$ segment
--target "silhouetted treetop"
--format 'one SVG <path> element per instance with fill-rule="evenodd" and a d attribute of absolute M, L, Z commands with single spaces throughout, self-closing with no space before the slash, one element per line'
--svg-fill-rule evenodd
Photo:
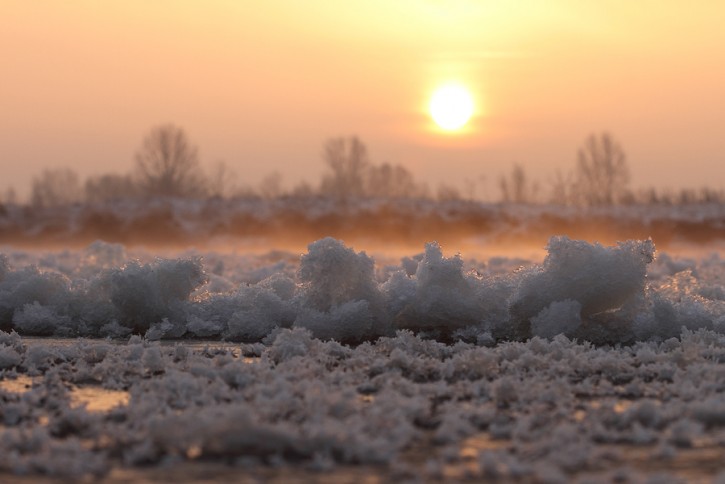
<path fill-rule="evenodd" d="M 147 134 L 135 156 L 136 162 L 136 174 L 141 191 L 147 195 L 154 196 L 166 196 L 195 198 L 205 195 L 206 189 L 206 182 L 200 168 L 197 147 L 191 144 L 184 130 L 172 124 L 166 124 L 154 128 Z"/>
<path fill-rule="evenodd" d="M 374 198 L 393 199 L 398 199 L 424 197 L 427 194 L 426 187 L 418 184 L 410 171 L 401 165 L 397 164 L 383 163 L 379 165 L 371 165 L 368 170 L 366 182 L 366 189 L 367 195 Z"/>
<path fill-rule="evenodd" d="M 339 137 L 328 140 L 324 145 L 323 160 L 330 171 L 323 176 L 320 186 L 320 194 L 342 200 L 361 198 L 395 199 L 423 197 L 427 195 L 426 187 L 417 183 L 412 173 L 401 165 L 388 163 L 374 164 L 370 162 L 365 144 L 355 136 L 347 138 Z"/>
<path fill-rule="evenodd" d="M 320 188 L 321 194 L 340 199 L 357 198 L 365 196 L 365 180 L 369 163 L 366 146 L 355 136 L 348 138 L 341 137 L 328 140 L 324 147 L 323 160 L 331 171 L 323 177 Z"/>
<path fill-rule="evenodd" d="M 503 202 L 524 203 L 530 203 L 534 201 L 538 193 L 538 184 L 530 182 L 522 165 L 518 164 L 514 164 L 511 172 L 510 177 L 502 176 L 499 181 L 499 185 L 501 190 Z"/>
<path fill-rule="evenodd" d="M 629 181 L 629 171 L 626 161 L 626 155 L 618 142 L 609 133 L 605 132 L 598 136 L 593 134 L 588 137 L 584 145 L 578 152 L 578 159 L 575 177 L 576 193 L 582 204 L 589 205 L 609 205 L 619 202 L 622 195 L 626 192 Z"/>
<path fill-rule="evenodd" d="M 136 198 L 139 193 L 138 187 L 130 175 L 108 174 L 104 174 L 88 178 L 85 183 L 85 198 L 87 202 L 94 203 L 110 201 Z"/>

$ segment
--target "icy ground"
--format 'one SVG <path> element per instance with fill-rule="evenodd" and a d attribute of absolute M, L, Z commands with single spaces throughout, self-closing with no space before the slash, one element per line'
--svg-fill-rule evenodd
<path fill-rule="evenodd" d="M 428 244 L 422 254 L 379 263 L 333 239 L 315 241 L 301 258 L 283 252 L 252 256 L 207 253 L 158 260 L 144 254 L 129 254 L 122 246 L 98 242 L 81 251 L 41 253 L 7 249 L 0 262 L 0 454 L 0 481 L 9 482 L 11 476 L 103 476 L 121 483 L 125 472 L 163 471 L 163 479 L 187 480 L 189 465 L 223 481 L 235 478 L 316 480 L 328 474 L 350 482 L 364 476 L 379 480 L 484 478 L 524 482 L 710 480 L 719 476 L 725 456 L 725 264 L 717 253 L 695 261 L 656 253 L 652 241 L 627 241 L 611 248 L 554 236 L 542 264 L 514 259 L 466 260 L 459 256 L 445 257 L 437 244 Z"/>
<path fill-rule="evenodd" d="M 205 470 L 204 477 L 224 476 L 219 483 L 238 478 L 294 476 L 306 482 L 330 474 L 348 479 L 359 474 L 378 479 L 452 479 L 476 477 L 527 482 L 608 481 L 635 482 L 651 477 L 660 482 L 714 478 L 721 471 L 725 450 L 725 338 L 711 331 L 683 332 L 681 338 L 622 347 L 598 347 L 559 336 L 550 341 L 540 338 L 488 347 L 459 342 L 451 346 L 402 331 L 396 336 L 352 347 L 313 338 L 306 329 L 281 330 L 268 345 L 209 346 L 163 345 L 134 336 L 126 343 L 80 340 L 65 344 L 24 339 L 16 335 L 0 334 L 0 365 L 5 368 L 0 393 L 0 468 L 4 473 L 77 477 L 84 475 L 119 477 L 119 469 L 150 466 L 167 479 L 186 480 L 174 470 L 192 461 Z M 79 402 L 78 389 L 96 388 L 97 397 L 116 396 L 119 406 L 94 408 Z M 209 465 L 223 463 L 223 471 Z M 25 379 L 24 388 L 14 378 Z"/>

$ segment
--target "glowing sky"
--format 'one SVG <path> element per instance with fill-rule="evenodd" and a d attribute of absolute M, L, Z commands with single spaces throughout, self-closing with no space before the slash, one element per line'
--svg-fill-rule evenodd
<path fill-rule="evenodd" d="M 544 185 L 556 169 L 568 170 L 574 163 L 576 149 L 590 132 L 610 130 L 627 151 L 635 186 L 673 187 L 706 185 L 722 189 L 725 167 L 725 3 L 717 1 L 461 1 L 403 0 L 325 1 L 167 0 L 81 1 L 3 0 L 0 6 L 0 190 L 14 184 L 22 193 L 34 174 L 47 167 L 69 166 L 83 175 L 130 171 L 134 151 L 150 127 L 171 121 L 185 128 L 208 165 L 222 160 L 239 172 L 241 180 L 253 184 L 275 169 L 283 174 L 288 186 L 302 178 L 315 183 L 323 169 L 320 157 L 322 144 L 328 137 L 356 134 L 368 145 L 372 160 L 401 163 L 433 186 L 440 180 L 461 186 L 464 179 L 486 179 L 478 194 L 498 197 L 496 179 L 516 161 Z M 452 136 L 434 128 L 426 110 L 432 90 L 448 81 L 467 85 L 476 101 L 476 113 L 463 134 Z"/>

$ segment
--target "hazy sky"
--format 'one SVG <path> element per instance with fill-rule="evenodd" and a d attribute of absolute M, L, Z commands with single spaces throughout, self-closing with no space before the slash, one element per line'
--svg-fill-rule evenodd
<path fill-rule="evenodd" d="M 33 175 L 48 167 L 70 166 L 82 175 L 129 171 L 143 135 L 153 126 L 171 121 L 185 128 L 208 166 L 223 160 L 252 185 L 274 170 L 281 172 L 288 186 L 301 179 L 316 181 L 323 169 L 320 155 L 323 141 L 334 136 L 356 134 L 367 144 L 373 161 L 401 163 L 433 186 L 439 181 L 461 185 L 466 180 L 487 179 L 478 192 L 498 197 L 496 179 L 516 161 L 544 185 L 556 169 L 567 170 L 574 165 L 576 150 L 590 132 L 610 130 L 627 151 L 635 186 L 725 187 L 725 1 L 497 1 L 367 0 L 329 1 L 165 0 L 81 1 L 1 0 L 0 5 L 0 190 L 13 184 L 24 193 Z M 475 116 L 462 133 L 449 134 L 435 128 L 426 110 L 434 88 L 452 80 L 468 86 L 476 102 Z"/>

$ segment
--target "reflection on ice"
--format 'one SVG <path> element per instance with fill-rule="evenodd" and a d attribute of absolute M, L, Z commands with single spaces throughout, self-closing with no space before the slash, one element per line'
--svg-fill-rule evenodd
<path fill-rule="evenodd" d="M 106 412 L 120 405 L 127 405 L 130 397 L 129 393 L 125 391 L 113 390 L 105 389 L 99 386 L 72 386 L 69 390 L 70 402 L 71 408 L 75 408 L 82 407 L 89 412 Z M 38 384 L 42 381 L 42 377 L 31 377 L 21 374 L 13 378 L 7 378 L 0 381 L 0 389 L 11 393 L 22 394 L 30 390 L 34 384 Z"/>
<path fill-rule="evenodd" d="M 124 406 L 128 404 L 130 397 L 127 391 L 111 390 L 90 386 L 74 387 L 70 392 L 71 408 L 83 407 L 89 412 L 106 412 L 118 406 Z"/>
<path fill-rule="evenodd" d="M 37 378 L 33 378 L 26 375 L 21 374 L 16 376 L 13 378 L 7 378 L 0 380 L 0 389 L 8 392 L 15 393 L 24 393 L 32 387 L 34 381 L 38 380 Z"/>

